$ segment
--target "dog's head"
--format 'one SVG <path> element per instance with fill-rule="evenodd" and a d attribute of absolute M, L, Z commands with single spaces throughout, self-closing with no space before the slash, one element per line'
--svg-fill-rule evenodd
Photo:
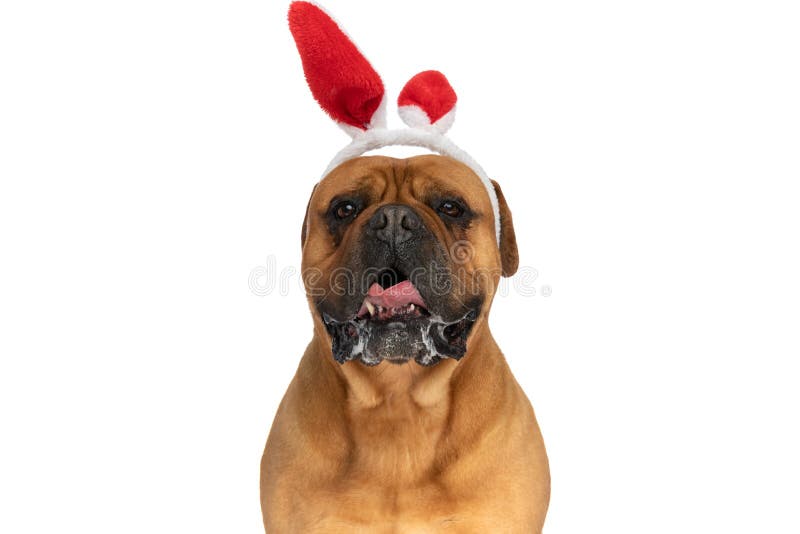
<path fill-rule="evenodd" d="M 341 363 L 354 359 L 371 366 L 386 360 L 399 364 L 413 360 L 422 365 L 433 365 L 445 357 L 459 359 L 465 354 L 473 327 L 486 316 L 501 275 L 509 276 L 517 270 L 518 256 L 510 212 L 497 183 L 493 182 L 500 209 L 500 237 L 498 245 L 492 203 L 482 182 L 469 167 L 453 159 L 435 154 L 402 159 L 378 156 L 354 158 L 338 166 L 316 186 L 310 198 L 302 231 L 303 278 L 314 317 L 330 338 L 333 357 Z"/>

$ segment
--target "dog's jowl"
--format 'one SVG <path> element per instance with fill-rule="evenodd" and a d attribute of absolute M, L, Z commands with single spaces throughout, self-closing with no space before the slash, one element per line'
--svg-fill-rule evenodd
<path fill-rule="evenodd" d="M 261 465 L 261 500 L 264 523 L 267 533 L 362 532 L 541 532 L 548 504 L 550 484 L 547 457 L 534 413 L 491 333 L 487 319 L 500 278 L 516 272 L 518 257 L 511 213 L 499 187 L 472 158 L 444 136 L 454 118 L 456 95 L 442 74 L 431 70 L 412 77 L 397 100 L 407 129 L 386 129 L 384 88 L 378 75 L 331 19 L 313 3 L 292 2 L 289 20 L 312 92 L 329 115 L 353 137 L 353 142 L 338 153 L 311 194 L 301 230 L 303 276 L 314 326 L 313 335 L 273 422 Z M 419 146 L 434 153 L 405 159 L 362 155 L 367 151 L 391 145 Z"/>

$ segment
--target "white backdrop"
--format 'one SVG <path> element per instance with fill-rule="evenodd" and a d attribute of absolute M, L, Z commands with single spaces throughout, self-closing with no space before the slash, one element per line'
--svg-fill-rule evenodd
<path fill-rule="evenodd" d="M 492 328 L 536 410 L 550 455 L 553 486 L 547 533 L 798 533 L 800 493 L 798 359 L 800 352 L 800 209 L 800 19 L 795 1 L 741 1 L 464 3 L 409 0 L 398 3 L 330 0 L 325 4 L 357 41 L 384 78 L 392 100 L 410 75 L 430 67 L 445 71 L 461 98 L 452 137 L 501 182 L 514 214 L 522 264 L 536 295 L 515 290 L 513 282 L 493 306 Z M 4 2 L 0 8 L 0 469 L 0 532 L 259 533 L 258 463 L 272 417 L 310 336 L 310 317 L 298 284 L 300 227 L 308 195 L 319 173 L 348 138 L 319 111 L 307 89 L 285 19 L 286 1 Z M 266 269 L 288 281 L 285 288 L 261 285 L 254 293 L 248 278 Z"/>

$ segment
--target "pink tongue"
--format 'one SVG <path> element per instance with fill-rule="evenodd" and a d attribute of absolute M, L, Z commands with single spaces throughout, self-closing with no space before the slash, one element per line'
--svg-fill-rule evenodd
<path fill-rule="evenodd" d="M 425 305 L 421 295 L 410 281 L 406 280 L 399 283 L 384 290 L 378 283 L 374 283 L 369 289 L 365 300 L 367 300 L 374 305 L 386 308 L 402 307 L 411 304 L 424 307 Z M 362 310 L 365 310 L 365 306 L 362 306 Z"/>

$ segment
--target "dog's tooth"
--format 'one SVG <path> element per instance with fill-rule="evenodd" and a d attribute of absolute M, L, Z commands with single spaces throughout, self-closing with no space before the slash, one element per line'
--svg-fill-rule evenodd
<path fill-rule="evenodd" d="M 367 309 L 370 316 L 374 315 L 375 313 L 375 307 L 369 300 L 365 300 L 365 305 Z"/>
<path fill-rule="evenodd" d="M 415 308 L 415 307 L 413 303 L 412 303 L 410 304 L 409 305 L 409 312 L 413 312 Z"/>

